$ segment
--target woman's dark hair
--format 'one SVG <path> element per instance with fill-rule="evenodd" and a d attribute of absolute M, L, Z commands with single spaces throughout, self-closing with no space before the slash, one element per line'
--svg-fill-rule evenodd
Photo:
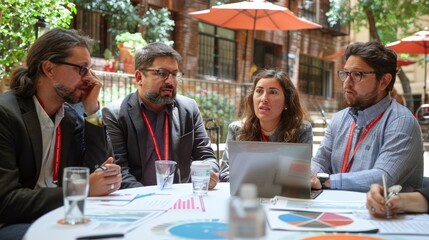
<path fill-rule="evenodd" d="M 258 81 L 263 78 L 275 78 L 281 85 L 285 98 L 285 105 L 287 105 L 287 110 L 282 111 L 280 123 L 277 130 L 279 133 L 279 141 L 288 142 L 297 142 L 296 133 L 302 126 L 305 116 L 305 112 L 301 105 L 298 92 L 289 77 L 284 71 L 273 69 L 264 69 L 255 74 L 253 78 L 253 85 L 245 100 L 245 108 L 242 117 L 243 126 L 237 140 L 246 141 L 261 141 L 261 126 L 257 117 L 254 111 L 253 95 Z"/>

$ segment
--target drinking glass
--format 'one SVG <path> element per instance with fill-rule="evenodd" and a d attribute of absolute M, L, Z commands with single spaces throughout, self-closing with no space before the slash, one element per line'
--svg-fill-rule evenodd
<path fill-rule="evenodd" d="M 177 164 L 175 161 L 165 160 L 156 160 L 155 163 L 157 182 L 157 186 L 158 186 L 160 190 L 169 189 L 171 189 L 173 184 L 174 176 L 176 165 Z"/>
<path fill-rule="evenodd" d="M 193 161 L 191 167 L 191 178 L 193 186 L 193 193 L 200 195 L 206 195 L 208 191 L 208 187 L 210 179 L 210 176 L 211 166 L 209 162 L 201 161 Z"/>
<path fill-rule="evenodd" d="M 85 201 L 87 197 L 89 188 L 89 168 L 85 167 L 68 167 L 64 169 L 63 180 L 64 209 L 65 213 L 64 220 L 64 224 L 78 224 L 86 222 L 84 215 Z"/>

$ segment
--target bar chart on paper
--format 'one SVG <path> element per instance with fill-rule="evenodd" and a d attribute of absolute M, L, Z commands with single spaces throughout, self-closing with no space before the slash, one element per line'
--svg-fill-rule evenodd
<path fill-rule="evenodd" d="M 203 196 L 191 196 L 189 197 L 183 198 L 179 198 L 173 205 L 170 210 L 176 211 L 179 210 L 188 210 L 205 212 L 204 200 Z"/>

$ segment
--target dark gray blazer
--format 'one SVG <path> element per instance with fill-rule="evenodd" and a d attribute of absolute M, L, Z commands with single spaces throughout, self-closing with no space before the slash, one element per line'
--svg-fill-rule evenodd
<path fill-rule="evenodd" d="M 33 221 L 47 212 L 63 205 L 63 198 L 62 187 L 35 189 L 41 169 L 42 159 L 42 140 L 40 124 L 32 97 L 26 98 L 17 97 L 13 90 L 0 95 L 0 223 L 23 223 Z M 104 128 L 84 123 L 83 117 L 78 115 L 71 105 L 65 104 L 64 117 L 61 122 L 62 130 L 62 146 L 59 179 L 60 187 L 62 183 L 63 168 L 69 166 L 87 166 L 93 171 L 94 165 L 104 162 L 108 154 L 107 141 Z"/>
<path fill-rule="evenodd" d="M 123 176 L 121 188 L 139 187 L 143 186 L 141 181 L 145 166 L 148 159 L 146 143 L 150 140 L 147 128 L 142 118 L 138 92 L 127 95 L 123 100 L 114 102 L 102 109 L 104 123 L 106 124 L 108 135 L 112 144 L 117 164 L 122 167 L 122 176 Z M 171 128 L 170 142 L 173 155 L 172 160 L 177 162 L 180 173 L 182 183 L 190 182 L 190 167 L 193 160 L 207 160 L 211 162 L 212 168 L 215 172 L 219 172 L 219 168 L 210 140 L 207 135 L 205 128 L 200 112 L 196 103 L 193 99 L 178 95 L 171 105 L 170 129 Z"/>

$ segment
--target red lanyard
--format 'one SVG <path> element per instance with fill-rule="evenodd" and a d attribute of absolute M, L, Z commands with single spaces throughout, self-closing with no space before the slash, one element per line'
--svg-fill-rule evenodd
<path fill-rule="evenodd" d="M 354 157 L 360 145 L 368 133 L 381 118 L 383 116 L 384 112 L 382 112 L 382 113 L 369 123 L 366 127 L 363 133 L 356 144 L 354 150 L 350 159 L 350 161 L 348 161 L 348 157 L 350 153 L 351 146 L 355 128 L 355 123 L 353 120 L 352 122 L 348 140 L 347 143 L 344 155 L 341 169 L 341 173 L 345 173 L 349 172 L 351 167 L 353 163 Z"/>
<path fill-rule="evenodd" d="M 56 184 L 58 183 L 58 179 L 60 163 L 61 151 L 62 133 L 62 131 L 61 124 L 59 124 L 56 129 L 55 143 L 54 154 L 54 158 L 53 177 L 53 183 Z"/>
<path fill-rule="evenodd" d="M 266 135 L 261 131 L 261 140 L 264 142 L 268 142 L 268 139 Z"/>
<path fill-rule="evenodd" d="M 53 176 L 53 183 L 56 184 L 58 183 L 58 179 L 60 163 L 61 151 L 62 134 L 61 123 L 57 126 L 56 130 L 55 141 L 54 153 Z M 43 109 L 44 109 L 44 105 L 42 101 L 36 96 L 36 98 Z"/>
<path fill-rule="evenodd" d="M 144 121 L 148 128 L 150 136 L 154 144 L 155 152 L 159 160 L 167 160 L 169 157 L 169 122 L 168 115 L 169 114 L 165 113 L 164 124 L 164 158 L 161 157 L 159 146 L 156 139 L 153 129 L 148 118 L 146 114 L 142 108 L 141 113 L 144 120 Z"/>

